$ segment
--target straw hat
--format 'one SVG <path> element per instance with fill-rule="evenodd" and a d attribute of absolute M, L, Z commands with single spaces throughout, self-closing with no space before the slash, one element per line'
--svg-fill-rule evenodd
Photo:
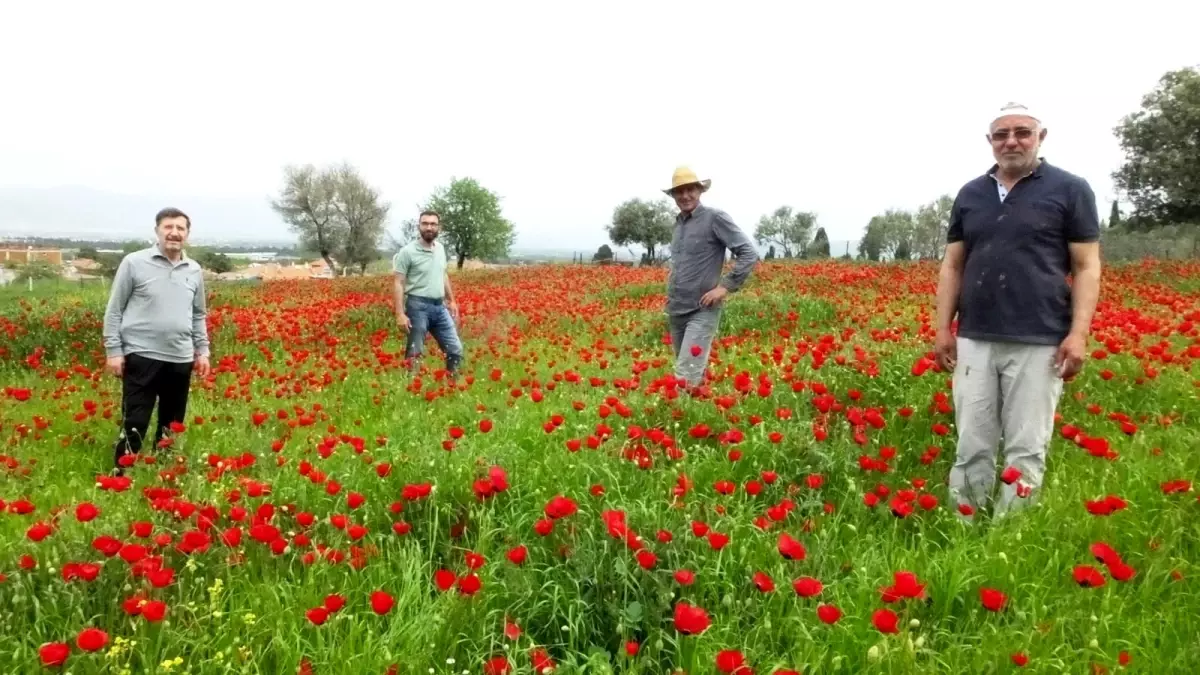
<path fill-rule="evenodd" d="M 663 190 L 666 194 L 670 195 L 673 190 L 679 187 L 687 185 L 697 184 L 701 187 L 701 192 L 706 192 L 709 188 L 711 184 L 711 179 L 700 180 L 695 172 L 686 166 L 679 166 L 674 172 L 672 179 L 672 184 L 670 188 Z"/>

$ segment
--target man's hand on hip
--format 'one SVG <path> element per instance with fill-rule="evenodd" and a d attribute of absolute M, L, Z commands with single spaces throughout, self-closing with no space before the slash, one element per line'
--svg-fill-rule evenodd
<path fill-rule="evenodd" d="M 700 304 L 704 307 L 711 307 L 719 305 L 728 294 L 728 290 L 723 286 L 719 285 L 708 292 L 704 294 L 700 300 Z"/>
<path fill-rule="evenodd" d="M 106 365 L 106 369 L 117 378 L 123 377 L 123 373 L 125 360 L 123 356 L 107 357 Z"/>

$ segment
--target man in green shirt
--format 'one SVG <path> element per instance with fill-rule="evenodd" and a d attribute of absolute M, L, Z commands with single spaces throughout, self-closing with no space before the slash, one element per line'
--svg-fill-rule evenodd
<path fill-rule="evenodd" d="M 447 270 L 448 260 L 444 246 L 436 240 L 440 230 L 440 216 L 435 212 L 426 210 L 419 215 L 419 236 L 396 253 L 393 259 L 395 277 L 394 292 L 397 323 L 408 333 L 406 356 L 414 368 L 422 353 L 426 335 L 431 333 L 445 355 L 445 366 L 451 378 L 455 376 L 463 358 L 463 348 L 455 328 L 458 312 Z"/>

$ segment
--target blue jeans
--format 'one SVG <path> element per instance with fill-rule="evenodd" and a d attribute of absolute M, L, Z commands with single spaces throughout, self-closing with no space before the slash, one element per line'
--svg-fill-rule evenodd
<path fill-rule="evenodd" d="M 426 335 L 431 334 L 445 355 L 446 368 L 451 374 L 455 374 L 463 358 L 462 345 L 449 311 L 442 301 L 429 299 L 410 295 L 405 298 L 405 312 L 411 324 L 406 345 L 406 358 L 411 358 L 414 367 L 422 353 Z"/>

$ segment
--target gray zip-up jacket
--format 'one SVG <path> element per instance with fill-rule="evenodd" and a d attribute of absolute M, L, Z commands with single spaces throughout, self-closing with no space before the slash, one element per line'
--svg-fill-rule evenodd
<path fill-rule="evenodd" d="M 173 264 L 156 245 L 125 256 L 118 267 L 105 314 L 103 328 L 103 343 L 108 358 L 136 353 L 160 361 L 180 363 L 193 362 L 197 356 L 208 356 L 210 347 L 206 323 L 206 300 L 201 265 L 185 255 Z"/>
<path fill-rule="evenodd" d="M 720 284 L 731 293 L 737 292 L 745 282 L 759 259 L 759 255 L 748 236 L 737 226 L 725 211 L 700 204 L 689 215 L 679 214 L 676 219 L 670 250 L 671 254 L 666 310 L 669 315 L 681 315 L 700 309 L 700 297 Z M 735 257 L 734 268 L 722 280 L 721 275 L 727 248 Z"/>

